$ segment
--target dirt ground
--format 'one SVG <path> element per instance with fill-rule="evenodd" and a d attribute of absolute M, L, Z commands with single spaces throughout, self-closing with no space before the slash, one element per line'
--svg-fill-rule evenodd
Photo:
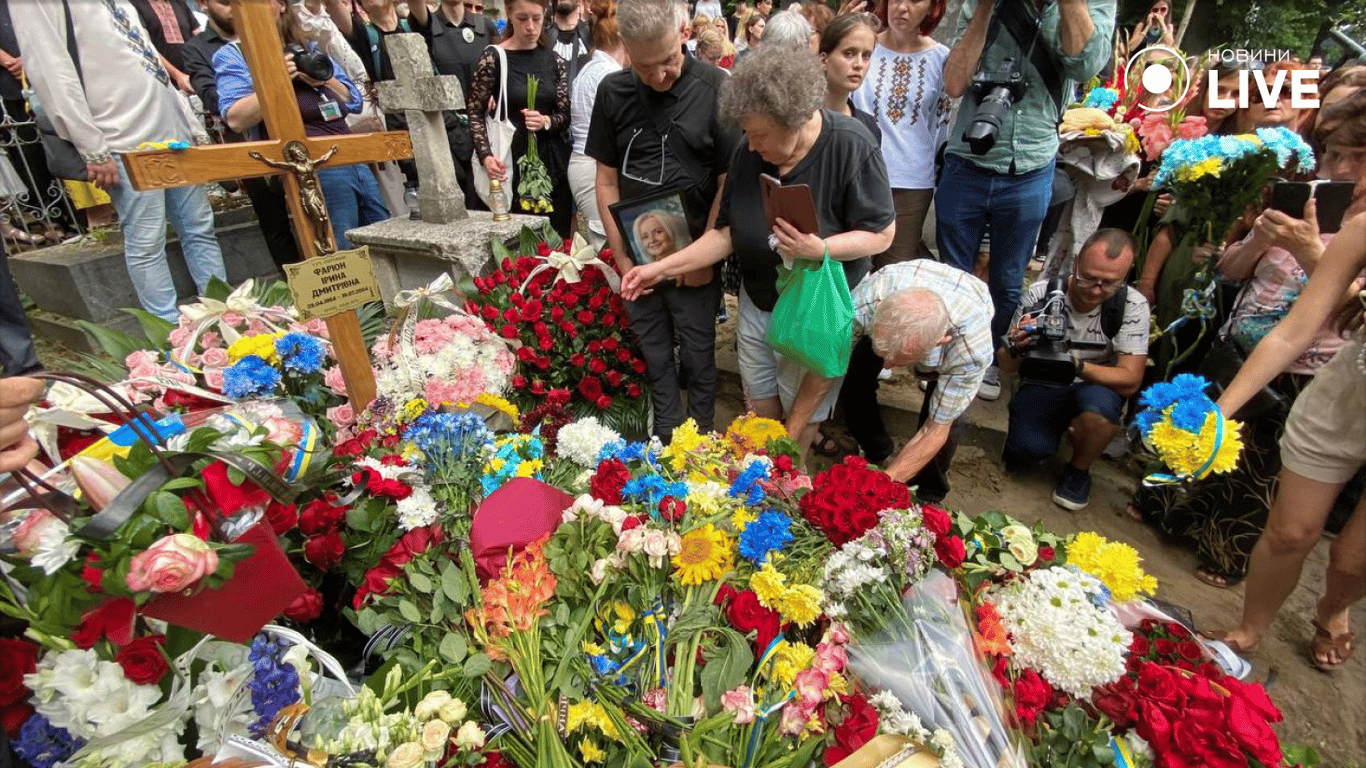
<path fill-rule="evenodd" d="M 1070 512 L 1052 503 L 1051 495 L 1062 460 L 1035 473 L 1016 477 L 1003 472 L 999 456 L 1005 439 L 1007 393 L 998 402 L 975 401 L 965 416 L 969 425 L 950 472 L 951 490 L 945 505 L 973 514 L 1000 509 L 1025 522 L 1040 520 L 1060 535 L 1089 529 L 1112 540 L 1130 542 L 1144 557 L 1144 567 L 1160 581 L 1157 598 L 1190 610 L 1200 630 L 1232 627 L 1240 619 L 1244 588 L 1216 589 L 1193 578 L 1196 560 L 1192 551 L 1164 541 L 1154 529 L 1126 518 L 1123 511 L 1138 478 L 1113 461 L 1103 460 L 1094 467 L 1091 504 L 1079 512 Z M 1286 719 L 1277 729 L 1285 744 L 1307 744 L 1319 752 L 1323 768 L 1366 768 L 1366 652 L 1359 651 L 1346 666 L 1331 675 L 1317 671 L 1307 660 L 1315 603 L 1322 592 L 1330 539 L 1326 536 L 1316 547 L 1305 567 L 1303 580 L 1280 613 L 1272 633 L 1248 659 L 1255 665 L 1250 679 L 1263 682 Z M 723 372 L 717 400 L 716 424 L 719 429 L 745 410 L 734 358 L 734 308 L 729 322 L 718 328 L 718 361 Z M 915 432 L 920 395 L 910 374 L 900 371 L 879 393 L 893 438 L 907 439 Z M 1352 617 L 1356 637 L 1366 641 L 1365 606 Z"/>

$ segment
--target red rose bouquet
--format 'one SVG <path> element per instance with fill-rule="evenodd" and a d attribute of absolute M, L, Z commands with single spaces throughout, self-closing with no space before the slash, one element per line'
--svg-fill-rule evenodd
<path fill-rule="evenodd" d="M 547 228 L 541 234 L 523 229 L 518 254 L 511 254 L 499 240 L 491 244 L 499 266 L 487 275 L 472 278 L 477 297 L 467 301 L 466 308 L 501 337 L 520 343 L 511 399 L 521 410 L 531 410 L 554 389 L 571 393 L 570 409 L 583 415 L 598 415 L 620 432 L 644 433 L 648 410 L 644 375 L 646 368 L 627 332 L 628 322 L 621 299 L 613 288 L 617 273 L 587 248 L 570 248 Z"/>
<path fill-rule="evenodd" d="M 878 523 L 878 512 L 887 509 L 900 509 L 909 507 L 911 503 L 910 491 L 905 484 L 895 482 L 885 473 L 869 467 L 867 461 L 859 457 L 849 456 L 843 462 L 817 474 L 812 483 L 812 490 L 803 496 L 800 502 L 800 510 L 805 519 L 824 534 L 836 546 L 842 545 L 860 536 Z"/>

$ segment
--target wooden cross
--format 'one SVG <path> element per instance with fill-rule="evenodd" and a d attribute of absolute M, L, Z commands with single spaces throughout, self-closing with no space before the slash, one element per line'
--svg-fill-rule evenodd
<path fill-rule="evenodd" d="M 465 102 L 459 78 L 453 75 L 435 75 L 426 43 L 419 34 L 406 33 L 387 37 L 386 42 L 395 78 L 378 84 L 379 105 L 386 112 L 404 112 L 415 149 L 414 155 L 420 184 L 418 196 L 421 219 L 429 223 L 442 224 L 469 217 L 459 185 L 445 127 L 443 111 L 464 108 Z"/>
<path fill-rule="evenodd" d="M 276 0 L 232 0 L 235 26 L 254 85 L 267 133 L 275 140 L 197 147 L 181 150 L 157 150 L 122 154 L 123 163 L 134 189 L 149 190 L 268 175 L 282 175 L 287 202 L 300 251 L 307 258 L 335 252 L 335 243 L 314 170 L 324 163 L 335 166 L 404 159 L 413 156 L 407 132 L 388 132 L 311 138 L 306 135 L 291 82 L 285 71 L 282 44 L 271 5 Z M 326 318 L 329 336 L 344 377 L 350 402 L 359 411 L 375 397 L 375 381 L 357 316 L 351 311 Z"/>

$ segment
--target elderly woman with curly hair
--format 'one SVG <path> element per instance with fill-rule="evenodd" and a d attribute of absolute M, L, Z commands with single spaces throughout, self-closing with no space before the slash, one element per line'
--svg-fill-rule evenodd
<path fill-rule="evenodd" d="M 866 128 L 855 119 L 821 108 L 827 84 L 819 62 L 809 51 L 771 48 L 758 51 L 736 70 L 721 94 L 722 118 L 743 128 L 745 137 L 733 158 L 715 228 L 670 257 L 633 269 L 624 277 L 622 294 L 631 301 L 661 281 L 718 262 L 734 251 L 739 257 L 742 278 L 737 346 L 743 387 L 749 408 L 761 416 L 779 419 L 790 413 L 805 371 L 767 345 L 764 335 L 778 296 L 778 268 L 785 260 L 834 258 L 842 263 L 851 289 L 869 270 L 869 256 L 886 250 L 895 232 L 895 217 L 886 168 L 880 152 Z M 819 223 L 818 233 L 803 233 L 781 218 L 774 229 L 768 226 L 761 199 L 760 174 L 769 174 L 785 185 L 809 184 Z M 808 447 L 820 422 L 830 415 L 839 391 L 837 382 L 816 409 L 799 424 L 789 418 L 788 430 Z"/>

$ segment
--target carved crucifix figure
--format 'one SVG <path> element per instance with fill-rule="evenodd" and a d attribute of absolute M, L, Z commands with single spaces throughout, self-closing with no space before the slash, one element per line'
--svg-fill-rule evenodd
<path fill-rule="evenodd" d="M 316 168 L 326 163 L 339 150 L 336 144 L 316 160 L 309 157 L 308 148 L 298 141 L 286 142 L 283 152 L 286 159 L 282 161 L 270 159 L 255 151 L 248 152 L 249 156 L 271 167 L 292 172 L 299 188 L 299 201 L 313 229 L 313 239 L 318 254 L 332 253 L 335 249 L 328 234 L 331 230 L 330 218 L 316 172 Z"/>
<path fill-rule="evenodd" d="M 412 157 L 412 146 L 406 131 L 311 138 L 306 134 L 281 52 L 283 47 L 270 4 L 274 0 L 232 0 L 234 21 L 259 101 L 266 132 L 274 140 L 190 148 L 183 150 L 158 150 L 122 154 L 121 158 L 133 187 L 142 190 L 281 174 L 300 252 L 309 257 L 335 252 L 335 243 L 315 171 L 325 161 L 334 166 L 399 160 Z M 326 318 L 330 339 L 345 379 L 349 398 L 358 412 L 374 398 L 375 382 L 356 313 L 348 312 Z"/>

